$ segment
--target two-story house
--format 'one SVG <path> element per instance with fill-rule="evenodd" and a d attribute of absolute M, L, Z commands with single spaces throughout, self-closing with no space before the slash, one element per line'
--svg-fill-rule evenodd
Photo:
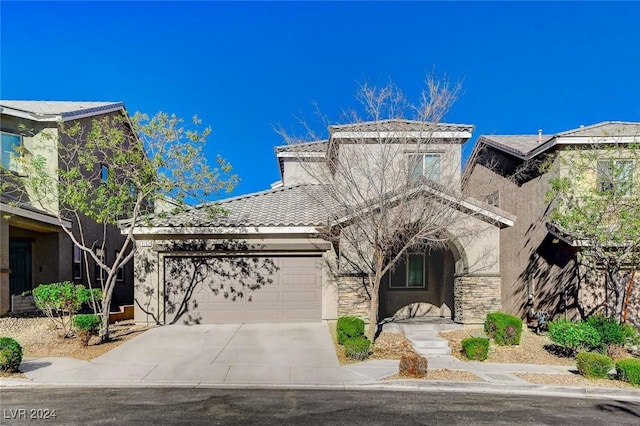
<path fill-rule="evenodd" d="M 420 138 L 424 123 L 402 120 L 388 120 L 329 127 L 328 140 L 275 147 L 281 179 L 268 190 L 223 200 L 216 204 L 226 212 L 213 217 L 200 207 L 182 213 L 155 218 L 136 225 L 135 233 L 137 242 L 136 269 L 144 272 L 136 276 L 136 321 L 224 323 L 267 322 L 308 322 L 333 320 L 345 314 L 368 318 L 371 298 L 362 285 L 364 277 L 341 260 L 347 248 L 342 235 L 349 225 L 337 226 L 342 217 L 326 201 L 326 186 L 348 180 L 359 193 L 372 193 L 380 180 L 363 174 L 356 162 L 356 158 L 376 159 L 391 152 L 388 170 L 393 171 L 398 164 L 411 165 L 411 175 L 417 179 L 421 174 L 429 181 L 448 180 L 450 192 L 438 192 L 438 186 L 428 185 L 419 190 L 429 192 L 429 202 L 447 204 L 449 222 L 443 232 L 451 236 L 444 247 L 423 252 L 410 251 L 380 283 L 379 318 L 391 317 L 408 305 L 423 304 L 425 314 L 449 318 L 461 323 L 480 323 L 488 312 L 501 309 L 500 229 L 514 225 L 514 217 L 489 204 L 461 196 L 461 145 L 472 137 L 473 126 L 450 124 L 430 125 L 429 145 L 411 144 L 412 139 Z M 239 266 L 266 259 L 278 268 L 264 273 L 270 278 L 256 289 L 254 277 L 236 273 Z M 208 287 L 204 271 L 196 268 L 208 260 L 216 264 L 210 277 L 216 284 Z M 185 298 L 190 298 L 190 315 L 178 319 L 176 305 L 185 306 Z M 354 211 L 376 214 L 376 202 Z M 233 297 L 230 288 L 243 292 L 243 298 Z M 197 288 L 184 285 L 199 280 L 203 283 Z M 360 219 L 352 215 L 344 219 L 348 224 Z M 473 234 L 459 232 L 462 228 L 476 230 Z M 190 270 L 193 276 L 179 275 Z"/>
<path fill-rule="evenodd" d="M 552 317 L 565 316 L 576 318 L 586 315 L 603 302 L 604 294 L 592 291 L 603 286 L 587 286 L 588 278 L 581 267 L 578 252 L 589 248 L 589 243 L 577 241 L 564 233 L 550 219 L 552 205 L 546 196 L 553 171 L 560 170 L 577 185 L 609 186 L 613 184 L 606 170 L 616 161 L 625 167 L 620 177 L 629 180 L 640 180 L 640 168 L 630 160 L 625 159 L 624 150 L 640 141 L 640 123 L 626 122 L 604 122 L 551 135 L 541 133 L 528 135 L 488 135 L 480 137 L 464 170 L 463 185 L 465 193 L 488 202 L 518 216 L 515 225 L 501 230 L 500 255 L 502 282 L 502 305 L 506 311 L 531 320 L 538 311 L 546 312 Z M 586 149 L 595 154 L 591 177 L 578 181 L 580 171 L 571 166 L 571 159 L 561 161 L 571 152 Z M 638 320 L 640 308 L 636 297 L 629 309 L 630 316 Z M 611 148 L 617 152 L 623 160 L 611 160 Z"/>
<path fill-rule="evenodd" d="M 21 294 L 43 284 L 68 280 L 76 283 L 87 284 L 87 275 L 91 274 L 94 279 L 101 274 L 90 259 L 87 264 L 79 248 L 74 246 L 62 227 L 77 233 L 79 224 L 71 216 L 60 221 L 55 215 L 61 210 L 57 199 L 36 200 L 22 182 L 29 177 L 24 174 L 18 157 L 20 150 L 28 154 L 35 152 L 46 157 L 46 166 L 50 175 L 54 177 L 61 166 L 58 144 L 62 143 L 59 128 L 61 123 L 70 126 L 78 123 L 86 129 L 90 128 L 92 120 L 110 115 L 127 115 L 124 104 L 119 102 L 8 101 L 3 99 L 0 103 L 0 119 L 1 143 L 0 155 L 2 183 L 0 201 L 0 315 L 19 310 L 18 301 Z M 120 231 L 114 227 L 109 227 L 104 237 L 101 226 L 84 217 L 82 223 L 86 237 L 99 245 L 106 236 L 105 254 L 108 260 L 123 241 Z M 128 265 L 119 273 L 113 301 L 115 306 L 133 303 L 133 265 Z M 105 165 L 95 164 L 98 169 Z"/>

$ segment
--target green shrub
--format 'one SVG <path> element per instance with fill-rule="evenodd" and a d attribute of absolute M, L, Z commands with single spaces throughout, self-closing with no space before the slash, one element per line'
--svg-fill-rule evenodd
<path fill-rule="evenodd" d="M 20 364 L 21 364 L 23 355 L 21 347 L 15 339 L 8 337 L 0 337 L 0 371 L 13 372 L 18 372 Z"/>
<path fill-rule="evenodd" d="M 621 327 L 624 338 L 624 344 L 632 346 L 640 344 L 640 334 L 637 328 L 630 324 L 622 324 Z"/>
<path fill-rule="evenodd" d="M 549 336 L 554 343 L 574 353 L 579 350 L 588 350 L 599 347 L 601 343 L 601 337 L 597 330 L 592 326 L 585 322 L 575 322 L 564 320 L 557 320 L 548 322 Z"/>
<path fill-rule="evenodd" d="M 51 320 L 61 336 L 65 337 L 69 336 L 71 329 L 71 320 L 65 316 L 71 317 L 82 308 L 83 304 L 87 304 L 92 301 L 92 297 L 99 301 L 101 297 L 101 291 L 97 289 L 92 290 L 88 289 L 82 285 L 75 285 L 70 282 L 66 281 L 57 283 L 39 285 L 32 292 L 36 306 L 46 314 Z"/>
<path fill-rule="evenodd" d="M 616 364 L 617 375 L 618 379 L 636 385 L 640 385 L 640 359 L 632 358 L 626 358 L 628 359 L 619 360 Z"/>
<path fill-rule="evenodd" d="M 336 325 L 337 335 L 337 340 L 339 344 L 343 345 L 348 339 L 364 335 L 364 321 L 356 317 L 352 317 L 346 316 L 339 318 Z"/>
<path fill-rule="evenodd" d="M 464 352 L 468 359 L 473 360 L 482 361 L 486 360 L 488 356 L 489 344 L 489 339 L 482 337 L 470 337 L 462 340 L 462 345 Z"/>
<path fill-rule="evenodd" d="M 586 322 L 596 330 L 600 336 L 601 344 L 603 346 L 624 344 L 625 338 L 622 326 L 613 318 L 608 318 L 602 315 L 595 315 L 588 318 Z"/>
<path fill-rule="evenodd" d="M 87 346 L 90 339 L 92 335 L 97 335 L 101 325 L 101 319 L 98 315 L 92 314 L 81 314 L 73 317 L 73 325 L 78 331 L 79 336 L 83 345 Z"/>
<path fill-rule="evenodd" d="M 371 342 L 367 338 L 363 336 L 355 337 L 346 340 L 344 344 L 345 352 L 346 357 L 359 360 L 363 360 L 367 358 L 370 354 L 370 350 Z"/>
<path fill-rule="evenodd" d="M 580 374 L 586 377 L 604 378 L 608 376 L 608 372 L 613 368 L 614 364 L 613 360 L 608 356 L 597 353 L 587 352 L 582 352 L 577 355 L 576 360 L 577 368 Z"/>
<path fill-rule="evenodd" d="M 96 334 L 99 330 L 101 323 L 101 319 L 98 315 L 92 314 L 81 314 L 73 317 L 73 324 L 75 328 L 82 332 L 86 332 L 92 334 Z"/>
<path fill-rule="evenodd" d="M 487 314 L 484 326 L 485 333 L 495 341 L 499 345 L 519 345 L 522 331 L 522 320 L 519 318 L 505 313 L 497 312 L 493 313 Z"/>

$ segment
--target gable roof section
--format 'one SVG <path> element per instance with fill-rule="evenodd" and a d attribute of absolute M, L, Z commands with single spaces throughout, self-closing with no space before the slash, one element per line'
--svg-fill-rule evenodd
<path fill-rule="evenodd" d="M 349 124 L 329 126 L 330 133 L 347 132 L 380 132 L 384 131 L 393 132 L 423 132 L 427 131 L 434 132 L 461 132 L 472 133 L 474 129 L 474 125 L 460 124 L 438 123 L 431 123 L 420 121 L 401 119 L 384 120 L 354 123 Z"/>
<path fill-rule="evenodd" d="M 413 188 L 408 190 L 408 195 L 417 195 L 423 193 L 441 200 L 443 204 L 452 206 L 451 208 L 476 217 L 486 222 L 502 228 L 514 225 L 516 218 L 517 217 L 499 208 L 478 200 L 472 197 L 462 197 L 458 194 L 456 195 L 448 194 L 443 191 L 436 185 L 424 179 L 421 183 L 416 184 Z M 350 221 L 354 219 L 359 215 L 364 215 L 374 212 L 378 209 L 379 203 L 373 203 L 368 207 L 358 208 L 356 213 L 349 213 L 337 219 L 338 224 Z M 393 195 L 389 194 L 387 201 L 393 203 L 394 200 L 401 202 L 402 196 Z"/>
<path fill-rule="evenodd" d="M 554 135 L 481 135 L 476 146 L 482 143 L 515 155 L 523 159 L 529 159 L 544 152 L 557 145 L 574 144 L 585 144 L 597 142 L 616 143 L 626 143 L 640 141 L 640 122 L 629 122 L 610 121 L 561 132 Z"/>
<path fill-rule="evenodd" d="M 310 142 L 300 143 L 277 146 L 274 148 L 279 165 L 280 175 L 283 176 L 284 172 L 284 158 L 309 158 L 313 157 L 318 158 L 325 158 L 328 145 L 328 141 L 325 140 Z"/>
<path fill-rule="evenodd" d="M 165 217 L 156 217 L 151 220 L 150 227 L 169 227 L 173 228 L 186 227 L 308 227 L 319 226 L 326 222 L 328 215 L 326 211 L 317 200 L 324 194 L 320 185 L 298 185 L 268 190 L 217 201 L 216 205 L 225 210 L 226 214 L 220 214 L 210 217 L 209 212 L 201 206 L 195 207 L 183 212 Z"/>
<path fill-rule="evenodd" d="M 483 146 L 489 146 L 523 160 L 529 160 L 559 145 L 606 143 L 640 143 L 640 122 L 607 121 L 562 132 L 552 135 L 540 135 L 536 134 L 526 135 L 481 135 L 475 145 L 463 172 L 462 182 L 466 182 L 477 160 L 479 153 Z"/>
<path fill-rule="evenodd" d="M 121 110 L 125 112 L 125 107 L 123 102 L 92 102 L 70 101 L 32 101 L 0 100 L 0 113 L 16 117 L 28 119 L 34 121 L 52 122 L 65 121 L 98 115 Z"/>

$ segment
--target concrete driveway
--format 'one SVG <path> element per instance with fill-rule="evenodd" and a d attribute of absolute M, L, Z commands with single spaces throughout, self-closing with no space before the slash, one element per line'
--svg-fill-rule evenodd
<path fill-rule="evenodd" d="M 361 382 L 364 377 L 356 372 L 339 366 L 328 327 L 326 323 L 307 323 L 303 324 L 231 324 L 186 326 L 180 325 L 158 327 L 147 331 L 105 354 L 89 362 L 66 358 L 42 358 L 26 361 L 21 367 L 26 376 L 34 382 L 77 384 L 93 383 L 114 384 L 210 384 L 271 384 L 275 385 L 294 384 L 341 385 L 346 383 Z"/>

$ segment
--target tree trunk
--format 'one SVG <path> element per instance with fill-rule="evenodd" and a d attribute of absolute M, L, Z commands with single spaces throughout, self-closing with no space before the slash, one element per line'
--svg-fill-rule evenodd
<path fill-rule="evenodd" d="M 371 277 L 370 282 L 372 287 L 371 292 L 370 309 L 369 320 L 369 324 L 366 335 L 369 340 L 373 342 L 377 331 L 378 323 L 379 299 L 379 290 L 380 280 L 375 277 Z"/>

